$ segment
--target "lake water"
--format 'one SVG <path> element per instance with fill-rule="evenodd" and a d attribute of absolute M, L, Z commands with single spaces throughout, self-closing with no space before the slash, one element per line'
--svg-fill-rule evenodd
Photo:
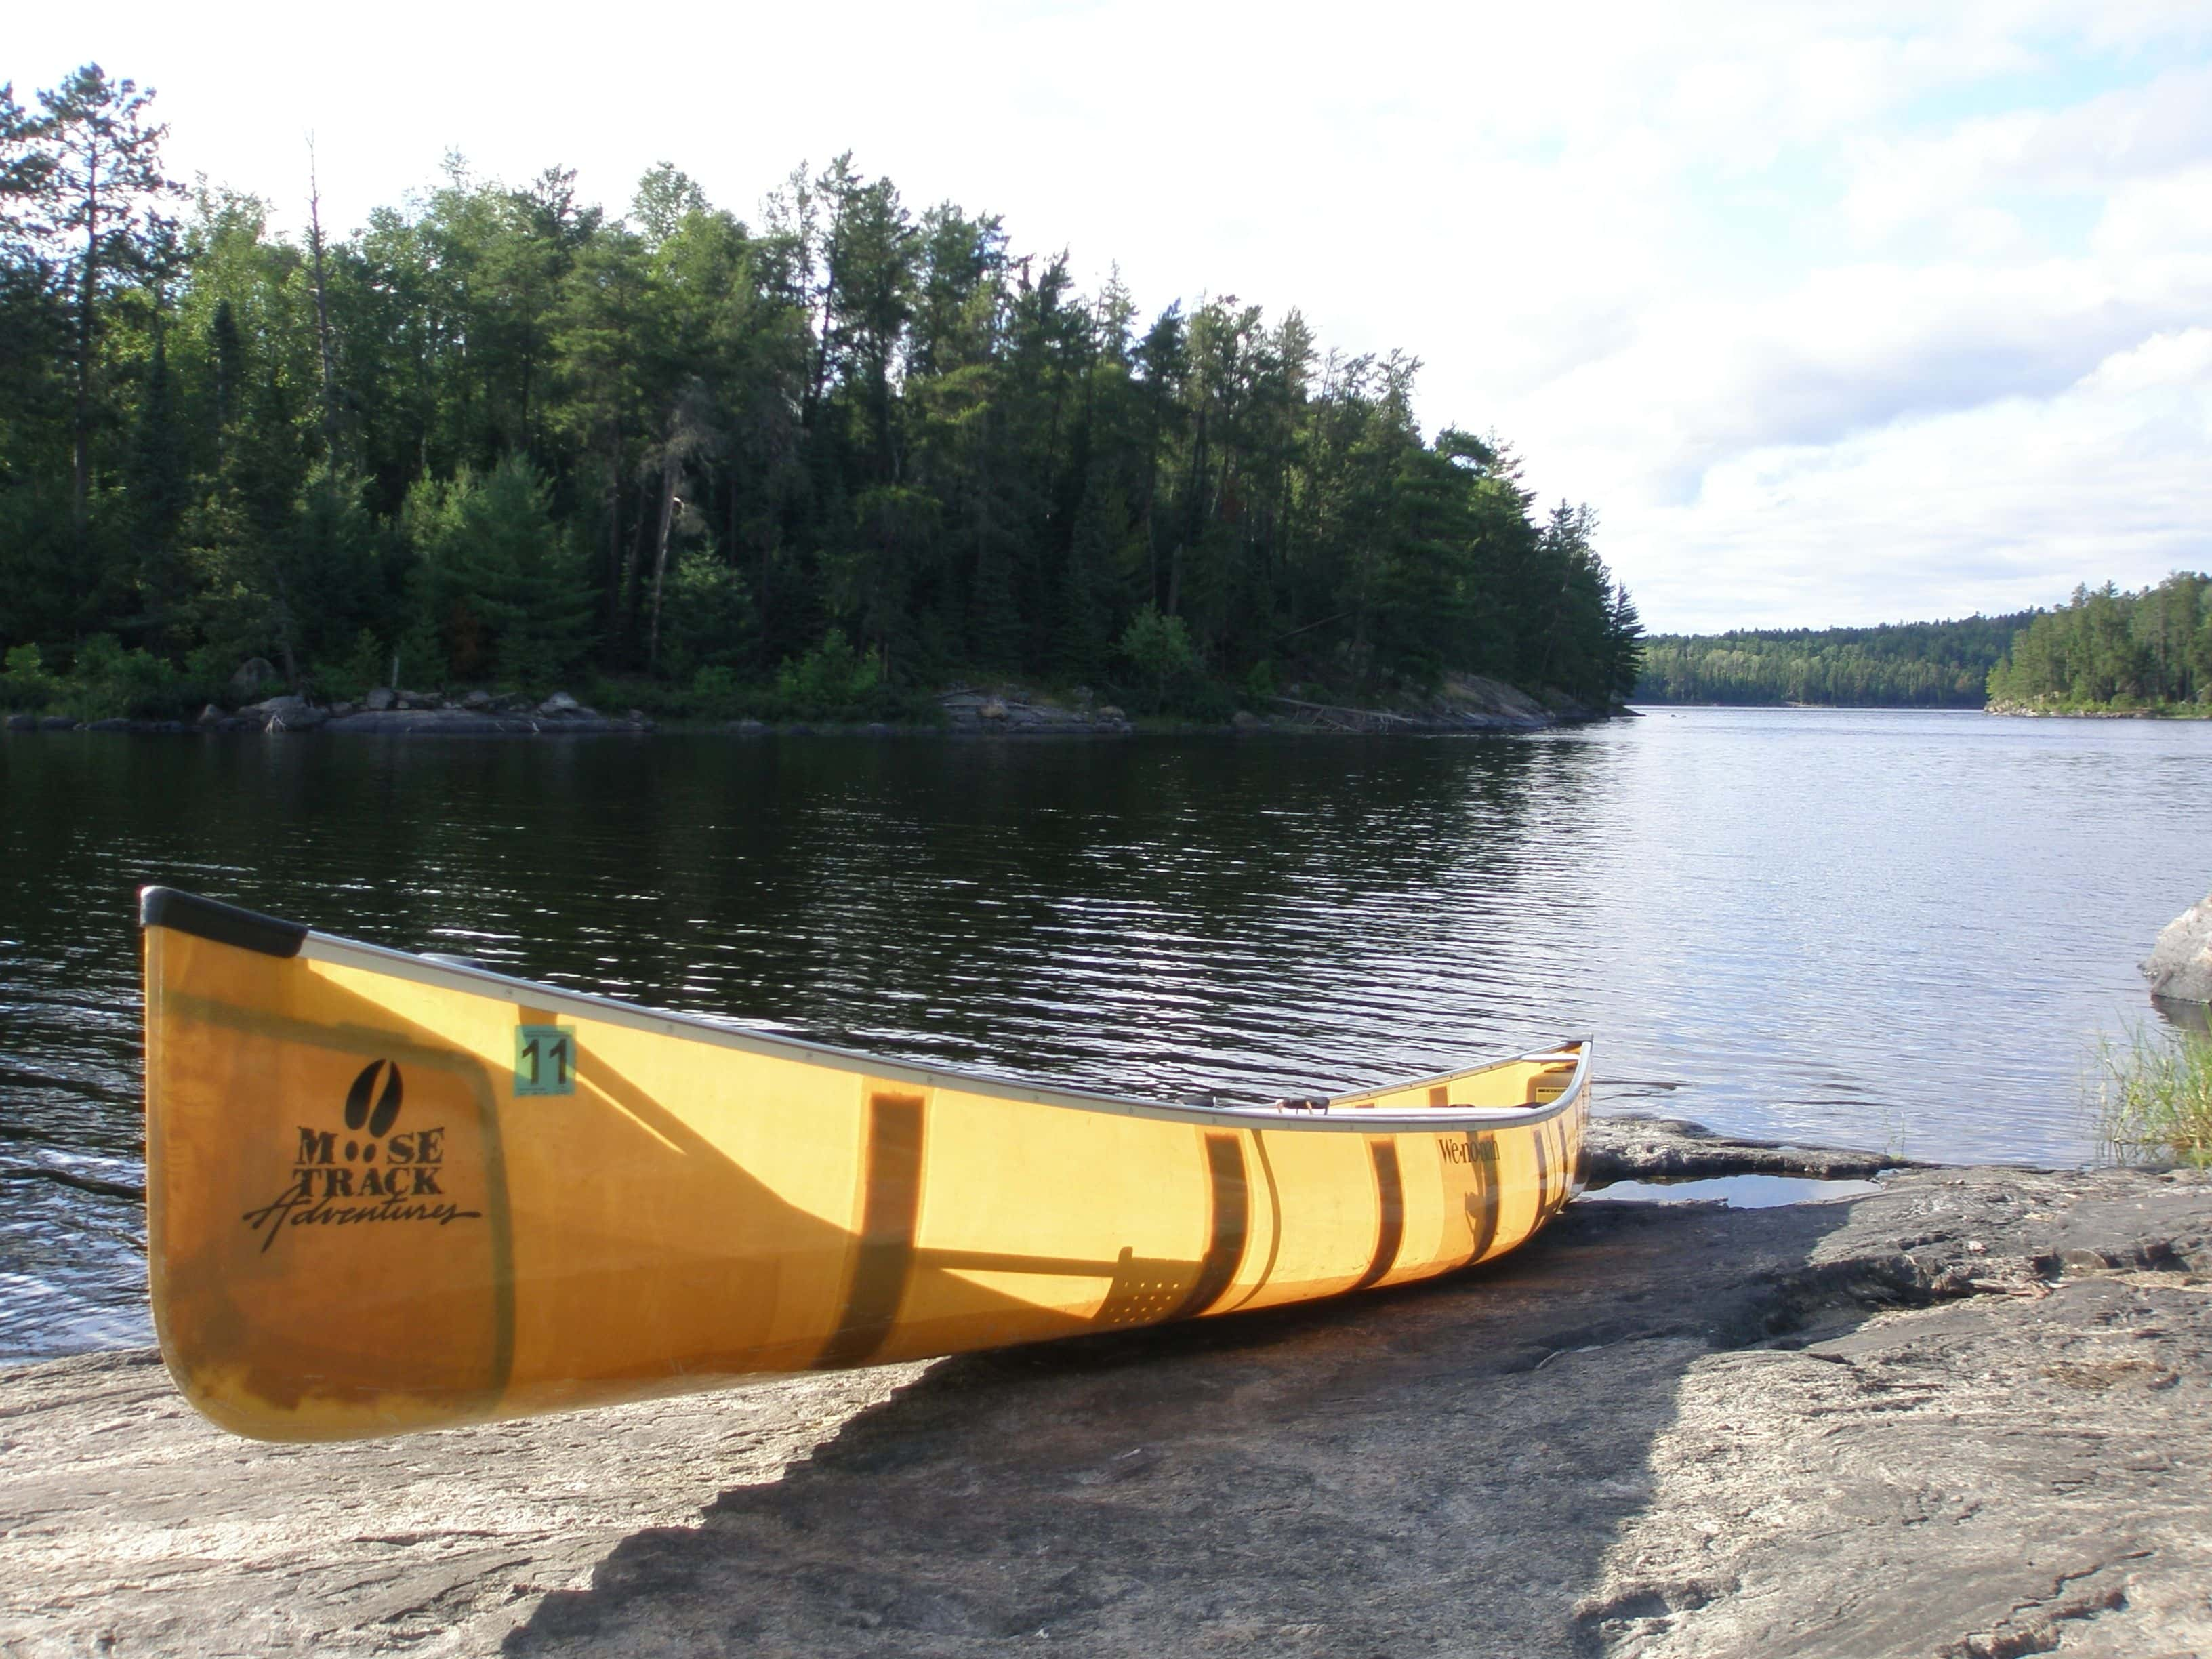
<path fill-rule="evenodd" d="M 1574 1034 L 1596 1035 L 1601 1111 L 1661 1110 L 1734 1131 L 1954 1159 L 2081 1163 L 2092 1154 L 2081 1083 L 2095 1039 L 2152 1018 L 2136 967 L 2161 926 L 2212 886 L 2212 723 L 2001 720 L 1971 714 L 1692 709 L 1526 738 L 1045 740 L 610 738 L 534 741 L 25 734 L 0 739 L 0 1356 L 147 1340 L 141 1214 L 131 1199 L 65 1183 L 137 1184 L 139 1045 L 133 890 L 159 880 L 384 945 L 463 952 L 525 975 L 896 1054 L 1150 1095 L 1325 1093 Z"/>

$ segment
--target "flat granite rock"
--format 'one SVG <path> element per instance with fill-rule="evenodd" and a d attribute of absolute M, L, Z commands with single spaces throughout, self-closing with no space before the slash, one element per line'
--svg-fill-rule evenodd
<path fill-rule="evenodd" d="M 1585 1139 L 1585 1177 L 1594 1185 L 1626 1180 L 1672 1180 L 1753 1175 L 1791 1176 L 1826 1180 L 1869 1179 L 1887 1170 L 1929 1167 L 1921 1162 L 1884 1152 L 1819 1147 L 1734 1139 L 1683 1119 L 1632 1114 L 1590 1120 Z"/>
<path fill-rule="evenodd" d="M 194 1417 L 146 1352 L 52 1362 L 0 1375 L 0 1654 L 975 1655 L 998 1653 L 1541 1656 L 2176 1656 L 2212 1653 L 2212 1179 L 2202 1174 L 1920 1170 L 1856 1200 L 1737 1212 L 1711 1205 L 1574 1204 L 1521 1253 L 1445 1280 L 1281 1311 L 920 1364 L 777 1381 L 737 1392 L 356 1446 L 267 1447 L 226 1437 Z"/>

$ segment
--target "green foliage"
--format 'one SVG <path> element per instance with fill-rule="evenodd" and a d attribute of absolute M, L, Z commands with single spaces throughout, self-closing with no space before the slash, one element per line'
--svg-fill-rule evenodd
<path fill-rule="evenodd" d="M 1862 629 L 1746 630 L 1708 636 L 1658 635 L 1644 641 L 1640 677 L 1634 681 L 1634 699 L 1650 703 L 1804 704 L 1846 707 L 1981 707 L 1986 678 L 2014 635 L 2034 613 Z"/>
<path fill-rule="evenodd" d="M 358 631 L 344 655 L 334 661 L 318 662 L 311 678 L 315 690 L 329 698 L 358 702 L 370 689 L 386 684 L 392 655 L 374 634 L 365 627 Z"/>
<path fill-rule="evenodd" d="M 2109 582 L 2099 588 L 2077 587 L 2069 605 L 2035 616 L 1987 676 L 1987 695 L 1993 704 L 2051 712 L 2212 712 L 2212 576 L 2179 572 L 2139 593 L 2123 593 Z"/>
<path fill-rule="evenodd" d="M 689 709 L 714 717 L 728 718 L 742 713 L 749 706 L 746 690 L 732 668 L 725 665 L 711 665 L 700 668 L 694 676 L 690 690 Z"/>
<path fill-rule="evenodd" d="M 416 599 L 421 616 L 441 632 L 449 675 L 463 681 L 495 676 L 503 683 L 534 690 L 550 689 L 573 672 L 588 649 L 592 598 L 580 558 L 551 515 L 548 483 L 526 459 L 511 455 L 483 477 L 465 471 L 447 484 L 421 482 L 409 495 L 406 521 L 420 559 Z"/>
<path fill-rule="evenodd" d="M 2124 1047 L 2107 1041 L 2100 1044 L 2091 1093 L 2100 1148 L 2108 1158 L 2124 1164 L 2179 1164 L 2201 1169 L 2212 1166 L 2212 1040 L 2179 1030 L 2156 1035 L 2137 1027 Z"/>
<path fill-rule="evenodd" d="M 1212 709 L 1258 670 L 1380 692 L 1472 670 L 1604 701 L 1634 672 L 1635 611 L 1596 554 L 1586 507 L 1536 520 L 1504 445 L 1453 430 L 1426 441 L 1412 413 L 1416 359 L 1327 353 L 1301 317 L 1223 297 L 1142 318 L 1118 275 L 1086 297 L 1062 258 L 1014 257 L 1000 219 L 945 202 L 919 213 L 848 155 L 793 173 L 751 225 L 711 204 L 696 181 L 665 162 L 641 180 L 626 219 L 581 202 L 560 169 L 511 186 L 450 157 L 435 186 L 313 248 L 273 234 L 264 203 L 210 185 L 178 206 L 147 94 L 89 65 L 27 111 L 0 94 L 0 647 L 101 634 L 163 663 L 266 656 L 289 684 L 350 694 L 388 677 L 362 641 L 398 651 L 403 684 L 500 680 L 538 690 L 584 674 L 619 677 L 636 706 L 777 707 L 785 675 L 809 708 L 910 709 L 913 689 L 969 671 L 1089 682 L 1126 670 L 1153 707 Z M 831 629 L 875 680 L 859 690 L 825 652 Z M 95 193 L 83 168 L 100 143 L 116 167 Z"/>
<path fill-rule="evenodd" d="M 5 672 L 0 672 L 0 706 L 10 709 L 44 710 L 60 696 L 61 682 L 46 671 L 40 647 L 27 644 L 9 648 L 5 654 Z"/>
<path fill-rule="evenodd" d="M 733 684 L 757 666 L 760 648 L 758 615 L 744 577 L 710 548 L 689 550 L 679 557 L 667 580 L 667 640 L 662 658 L 672 678 L 693 670 L 713 672 Z"/>
<path fill-rule="evenodd" d="M 80 644 L 60 699 L 64 711 L 83 721 L 112 718 L 177 718 L 194 712 L 207 701 L 209 688 L 143 648 L 125 648 L 109 634 L 90 635 Z"/>
<path fill-rule="evenodd" d="M 1201 684 L 1201 664 L 1182 617 L 1164 616 L 1149 605 L 1133 617 L 1118 641 L 1117 653 L 1127 665 L 1144 712 L 1163 712 L 1187 702 Z"/>
<path fill-rule="evenodd" d="M 882 679 L 876 662 L 856 653 L 841 629 L 832 628 L 820 644 L 797 660 L 783 663 L 775 681 L 777 697 L 795 718 L 854 720 L 872 717 Z"/>

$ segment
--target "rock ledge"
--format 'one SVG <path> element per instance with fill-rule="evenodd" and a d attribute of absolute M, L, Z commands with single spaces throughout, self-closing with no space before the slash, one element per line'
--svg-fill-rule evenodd
<path fill-rule="evenodd" d="M 2194 1655 L 2212 1645 L 2212 1179 L 2196 1174 L 1922 1169 L 1895 1174 L 1870 1198 L 1768 1210 L 1577 1203 L 1522 1252 L 1442 1281 L 1307 1307 L 923 1364 L 788 1379 L 731 1393 L 362 1446 L 268 1448 L 225 1437 L 190 1413 L 149 1352 L 94 1356 L 0 1371 L 0 1653 L 975 1656 L 1063 1650 L 1110 1656 L 1223 1650 L 1285 1655 L 1800 1656 Z M 1624 1170 L 1695 1165 L 1719 1138 L 1651 1119 L 1605 1130 Z"/>

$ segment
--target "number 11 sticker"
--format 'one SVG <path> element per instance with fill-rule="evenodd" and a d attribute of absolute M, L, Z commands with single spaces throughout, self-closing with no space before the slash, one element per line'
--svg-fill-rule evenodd
<path fill-rule="evenodd" d="M 514 1091 L 518 1096 L 564 1096 L 574 1094 L 577 1043 L 573 1026 L 522 1024 L 514 1029 L 516 1039 Z"/>

